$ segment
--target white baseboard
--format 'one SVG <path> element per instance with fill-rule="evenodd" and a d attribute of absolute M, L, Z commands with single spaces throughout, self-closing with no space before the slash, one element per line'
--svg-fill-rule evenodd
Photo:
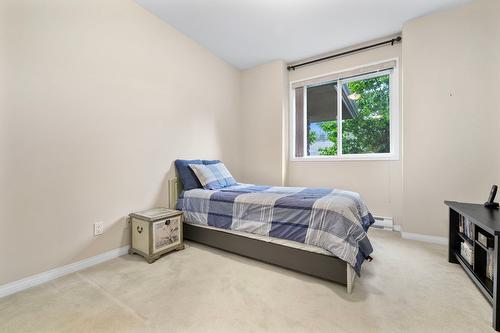
<path fill-rule="evenodd" d="M 448 245 L 448 239 L 445 237 L 434 236 L 421 234 L 405 232 L 401 231 L 401 235 L 403 239 L 413 240 L 443 245 Z"/>
<path fill-rule="evenodd" d="M 0 298 L 7 296 L 32 287 L 39 285 L 63 276 L 69 274 L 73 273 L 98 264 L 121 256 L 127 254 L 130 247 L 128 245 L 123 247 L 105 252 L 101 254 L 73 263 L 34 275 L 0 286 Z"/>

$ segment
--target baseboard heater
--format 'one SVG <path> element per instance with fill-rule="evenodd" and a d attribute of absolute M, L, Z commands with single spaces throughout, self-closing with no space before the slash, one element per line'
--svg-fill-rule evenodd
<path fill-rule="evenodd" d="M 394 222 L 392 217 L 386 217 L 374 216 L 375 222 L 372 226 L 373 227 L 388 230 L 394 230 Z"/>

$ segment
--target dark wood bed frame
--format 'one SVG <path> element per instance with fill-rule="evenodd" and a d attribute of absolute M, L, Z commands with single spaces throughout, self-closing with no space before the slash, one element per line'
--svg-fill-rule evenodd
<path fill-rule="evenodd" d="M 337 257 L 318 253 L 269 242 L 257 239 L 186 223 L 183 223 L 183 234 L 185 239 L 233 253 L 303 273 L 342 284 L 347 286 L 347 292 L 351 293 L 354 282 L 355 275 L 354 271 L 349 264 Z M 169 180 L 170 208 L 175 207 L 180 190 L 180 185 L 177 178 Z"/>

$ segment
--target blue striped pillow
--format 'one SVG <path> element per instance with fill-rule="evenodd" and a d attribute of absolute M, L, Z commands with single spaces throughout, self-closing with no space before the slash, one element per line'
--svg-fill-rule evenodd
<path fill-rule="evenodd" d="M 214 190 L 237 184 L 235 180 L 230 173 L 223 163 L 218 163 L 216 164 L 207 165 L 193 164 L 189 164 L 189 166 L 193 171 L 197 177 L 204 189 Z"/>

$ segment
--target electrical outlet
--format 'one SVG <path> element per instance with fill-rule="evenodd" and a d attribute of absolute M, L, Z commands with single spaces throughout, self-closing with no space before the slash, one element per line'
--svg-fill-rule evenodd
<path fill-rule="evenodd" d="M 94 236 L 97 236 L 103 234 L 104 228 L 103 222 L 97 222 L 95 223 L 94 224 Z"/>

